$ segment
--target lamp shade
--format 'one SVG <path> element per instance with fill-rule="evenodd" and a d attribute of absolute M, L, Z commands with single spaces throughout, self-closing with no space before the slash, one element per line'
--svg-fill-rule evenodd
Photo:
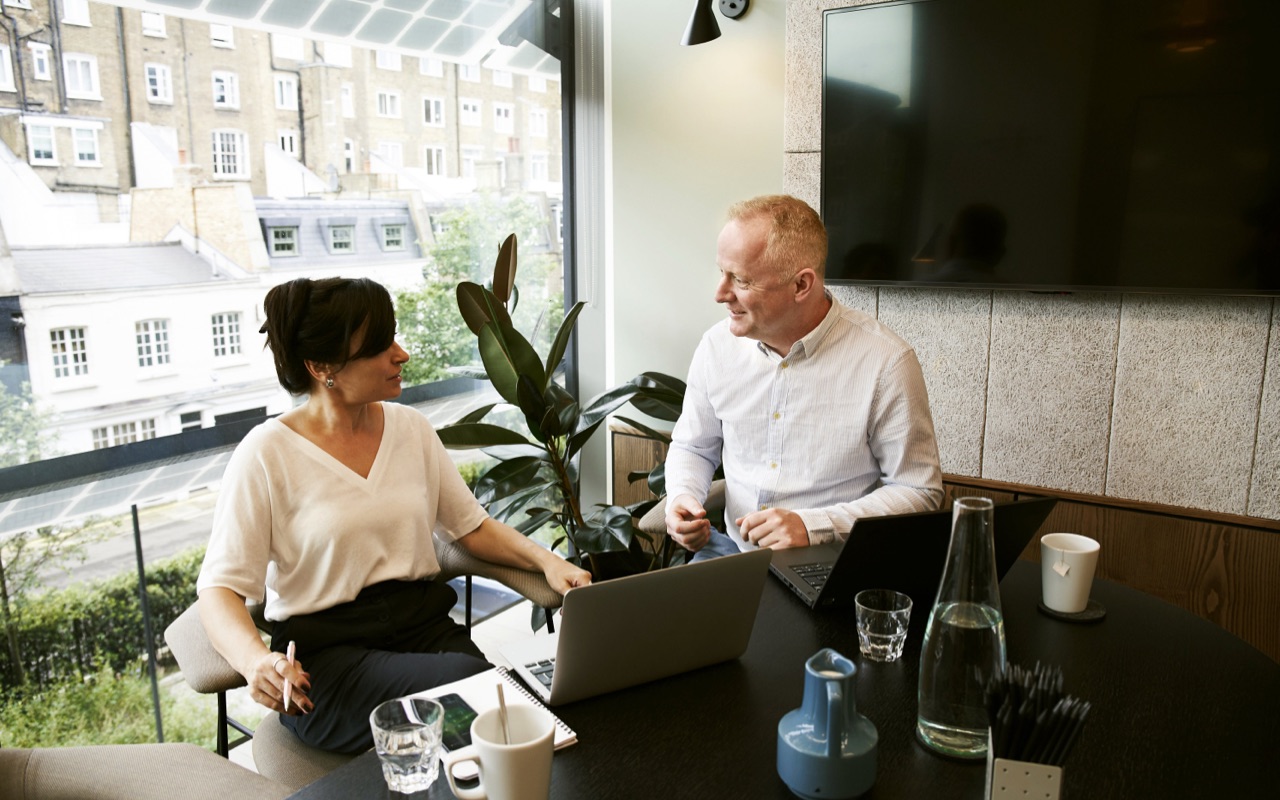
<path fill-rule="evenodd" d="M 711 0 L 697 0 L 695 8 L 690 18 L 681 42 L 685 46 L 701 44 L 719 38 L 721 33 L 713 12 Z"/>

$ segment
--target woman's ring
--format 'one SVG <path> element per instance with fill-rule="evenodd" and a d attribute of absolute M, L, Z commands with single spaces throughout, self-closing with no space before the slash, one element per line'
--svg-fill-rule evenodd
<path fill-rule="evenodd" d="M 273 670 L 280 674 L 278 669 L 279 663 L 287 661 L 287 657 L 278 653 L 276 660 L 273 663 Z"/>

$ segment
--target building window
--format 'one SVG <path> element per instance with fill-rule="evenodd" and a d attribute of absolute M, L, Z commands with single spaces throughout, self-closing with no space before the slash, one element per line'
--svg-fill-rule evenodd
<path fill-rule="evenodd" d="M 211 319 L 213 354 L 216 359 L 241 354 L 240 327 L 240 312 L 226 312 L 212 315 Z"/>
<path fill-rule="evenodd" d="M 500 133 L 512 133 L 514 129 L 513 124 L 513 119 L 514 108 L 512 104 L 504 103 L 493 103 L 494 119 L 494 131 Z"/>
<path fill-rule="evenodd" d="M 62 5 L 62 23 L 81 26 L 91 26 L 88 0 L 63 0 Z"/>
<path fill-rule="evenodd" d="M 244 132 L 233 130 L 213 130 L 212 135 L 212 172 L 214 176 L 237 177 L 248 177 L 249 173 L 246 137 Z"/>
<path fill-rule="evenodd" d="M 383 141 L 378 143 L 377 152 L 379 156 L 388 166 L 396 168 L 403 167 L 403 145 L 399 142 Z"/>
<path fill-rule="evenodd" d="M 0 91 L 7 91 L 11 92 L 16 91 L 16 86 L 14 80 L 14 76 L 9 47 L 0 44 Z"/>
<path fill-rule="evenodd" d="M 232 72 L 216 71 L 212 73 L 214 107 L 219 108 L 239 109 L 240 104 L 237 73 Z"/>
<path fill-rule="evenodd" d="M 166 37 L 166 22 L 164 14 L 153 12 L 143 11 L 141 14 L 142 33 L 147 36 L 158 37 Z"/>
<path fill-rule="evenodd" d="M 86 329 L 82 327 L 54 329 L 50 331 L 52 353 L 55 378 L 65 378 L 89 374 L 87 351 Z"/>
<path fill-rule="evenodd" d="M 352 54 L 352 47 L 347 44 L 332 42 L 325 42 L 323 45 L 323 59 L 326 64 L 332 66 L 349 68 L 353 65 Z"/>
<path fill-rule="evenodd" d="M 400 96 L 398 92 L 383 90 L 377 91 L 377 115 L 381 117 L 398 118 L 401 116 L 400 107 Z"/>
<path fill-rule="evenodd" d="M 336 225 L 328 228 L 329 244 L 330 251 L 333 253 L 350 253 L 354 252 L 354 226 L 350 225 Z"/>
<path fill-rule="evenodd" d="M 513 76 L 511 72 L 502 70 L 492 70 L 492 80 L 494 86 L 503 87 L 513 87 Z"/>
<path fill-rule="evenodd" d="M 211 23 L 209 27 L 212 46 L 229 49 L 234 47 L 234 28 L 230 25 Z"/>
<path fill-rule="evenodd" d="M 282 129 L 277 132 L 279 145 L 282 151 L 295 158 L 299 158 L 298 147 L 298 131 L 289 129 Z"/>
<path fill-rule="evenodd" d="M 529 161 L 530 169 L 530 177 L 531 181 L 540 182 L 544 182 L 548 181 L 548 155 L 545 153 L 532 153 Z"/>
<path fill-rule="evenodd" d="M 298 107 L 298 85 L 295 77 L 286 75 L 275 75 L 275 101 L 277 109 L 296 111 Z"/>
<path fill-rule="evenodd" d="M 546 108 L 534 107 L 529 110 L 529 135 L 534 136 L 543 137 L 547 136 L 548 130 L 548 114 Z"/>
<path fill-rule="evenodd" d="M 287 227 L 275 227 L 269 228 L 271 253 L 272 257 L 281 256 L 295 256 L 299 254 L 297 237 L 298 229 L 295 225 Z"/>
<path fill-rule="evenodd" d="M 152 319 L 135 322 L 135 332 L 138 366 L 142 368 L 149 368 L 170 363 L 168 319 Z"/>
<path fill-rule="evenodd" d="M 73 127 L 71 130 L 74 149 L 76 157 L 76 164 L 82 166 L 100 166 L 100 155 L 97 129 L 89 128 Z"/>
<path fill-rule="evenodd" d="M 423 103 L 424 125 L 441 127 L 445 124 L 443 107 L 444 99 L 428 97 L 423 99 Z"/>
<path fill-rule="evenodd" d="M 474 178 L 476 164 L 483 156 L 483 150 L 478 147 L 461 147 L 461 177 L 466 178 Z"/>
<path fill-rule="evenodd" d="M 460 125 L 479 127 L 481 124 L 481 101 L 473 98 L 459 98 L 460 120 Z"/>
<path fill-rule="evenodd" d="M 104 427 L 102 428 L 96 428 L 92 429 L 92 446 L 94 450 L 99 450 L 110 446 L 110 442 L 108 429 Z"/>
<path fill-rule="evenodd" d="M 51 52 L 49 45 L 32 42 L 27 45 L 31 52 L 33 67 L 33 78 L 37 80 L 52 81 Z"/>
<path fill-rule="evenodd" d="M 33 164 L 53 165 L 57 163 L 55 147 L 54 132 L 53 126 L 29 124 L 27 128 L 27 135 L 29 151 L 29 162 Z"/>
<path fill-rule="evenodd" d="M 278 58 L 299 61 L 304 60 L 304 43 L 302 38 L 297 36 L 272 33 L 271 40 L 272 54 Z"/>
<path fill-rule="evenodd" d="M 341 113 L 344 118 L 355 118 L 354 91 L 354 86 L 350 83 L 344 83 L 341 87 L 340 97 L 341 105 Z"/>
<path fill-rule="evenodd" d="M 383 250 L 390 251 L 401 251 L 405 249 L 405 224 L 388 224 L 382 226 L 382 240 Z"/>
<path fill-rule="evenodd" d="M 443 62 L 437 59 L 421 57 L 419 60 L 420 74 L 432 77 L 443 77 Z"/>
<path fill-rule="evenodd" d="M 481 71 L 479 65 L 459 64 L 458 69 L 459 80 L 473 82 L 481 82 Z"/>
<path fill-rule="evenodd" d="M 343 148 L 346 173 L 350 174 L 354 172 L 355 162 L 355 148 L 354 141 L 349 138 L 345 138 Z"/>
<path fill-rule="evenodd" d="M 435 176 L 445 176 L 445 170 L 444 151 L 443 147 L 427 146 L 424 149 L 424 164 L 427 174 Z"/>
<path fill-rule="evenodd" d="M 397 52 L 379 49 L 375 51 L 375 64 L 378 69 L 401 72 L 401 55 Z"/>
<path fill-rule="evenodd" d="M 182 431 L 196 430 L 202 428 L 202 412 L 198 411 L 186 412 L 180 414 L 180 423 Z"/>
<path fill-rule="evenodd" d="M 64 53 L 63 58 L 64 73 L 67 95 L 71 98 L 82 99 L 101 100 L 97 58 L 92 55 L 73 53 Z"/>
<path fill-rule="evenodd" d="M 147 98 L 149 102 L 160 104 L 172 104 L 173 100 L 171 70 L 167 65 L 152 63 L 146 63 L 144 68 L 147 90 Z"/>
<path fill-rule="evenodd" d="M 543 92 L 547 92 L 547 79 L 541 76 L 531 75 L 527 79 L 528 88 L 530 91 Z"/>
<path fill-rule="evenodd" d="M 156 427 L 154 418 L 115 424 L 108 427 L 94 428 L 92 432 L 94 449 L 102 449 L 106 447 L 132 443 L 156 438 Z"/>

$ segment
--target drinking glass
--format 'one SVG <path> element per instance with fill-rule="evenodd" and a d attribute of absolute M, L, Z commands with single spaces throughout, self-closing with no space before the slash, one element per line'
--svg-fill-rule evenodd
<path fill-rule="evenodd" d="M 864 657 L 874 661 L 891 662 L 901 657 L 907 633 L 912 605 L 912 599 L 903 593 L 886 589 L 871 589 L 859 592 L 855 597 L 856 620 L 860 651 Z"/>
<path fill-rule="evenodd" d="M 376 707 L 370 715 L 370 722 L 376 749 L 387 785 L 391 791 L 409 794 L 426 790 L 435 782 L 439 771 L 443 709 L 437 701 L 424 697 L 405 697 L 387 701 Z"/>

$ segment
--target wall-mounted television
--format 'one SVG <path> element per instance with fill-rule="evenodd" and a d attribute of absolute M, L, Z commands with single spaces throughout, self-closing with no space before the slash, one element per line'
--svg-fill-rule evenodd
<path fill-rule="evenodd" d="M 821 210 L 831 238 L 827 277 L 834 283 L 999 287 L 1056 291 L 1122 291 L 1280 295 L 1280 61 L 1280 0 L 910 0 L 827 11 L 824 20 Z"/>

